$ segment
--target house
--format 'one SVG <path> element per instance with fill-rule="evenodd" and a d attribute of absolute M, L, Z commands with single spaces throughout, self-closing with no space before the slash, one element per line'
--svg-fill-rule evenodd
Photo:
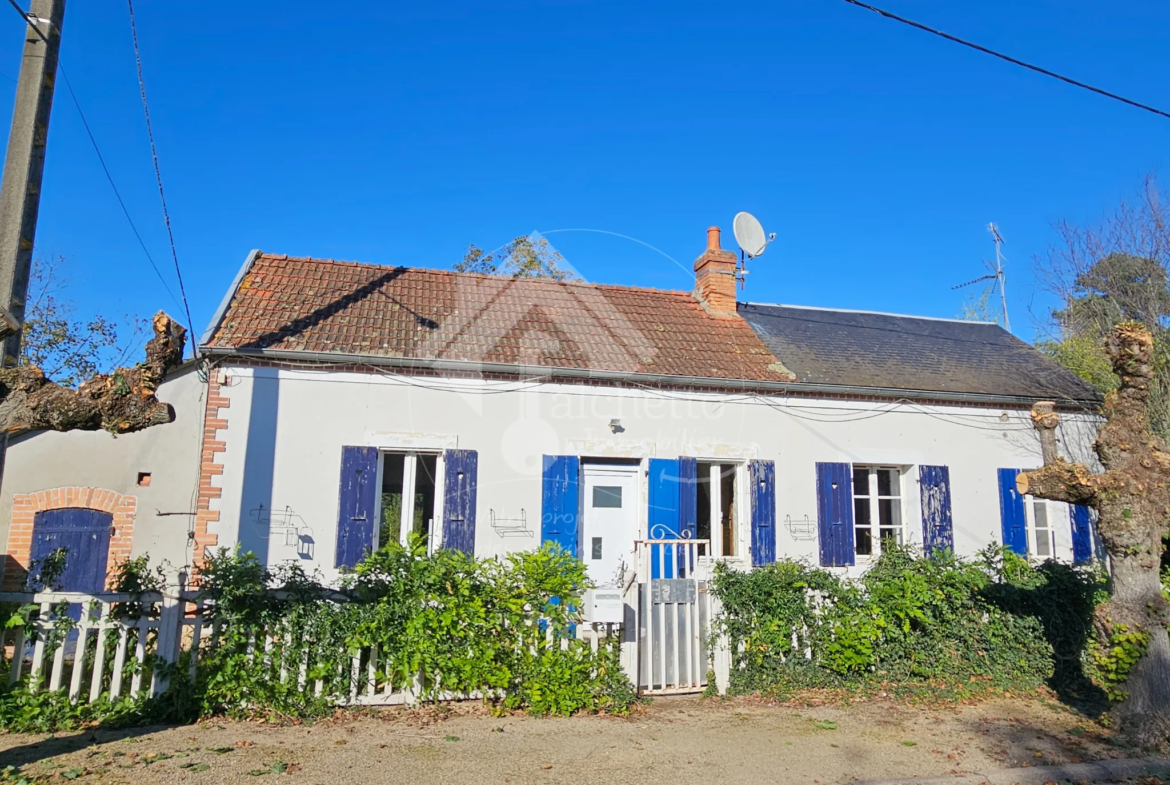
<path fill-rule="evenodd" d="M 61 546 L 85 558 L 68 558 L 62 587 L 78 591 L 101 591 L 116 562 L 149 552 L 154 564 L 168 563 L 178 568 L 193 561 L 194 543 L 187 534 L 192 530 L 199 477 L 198 446 L 203 425 L 207 385 L 197 364 L 189 361 L 169 374 L 156 391 L 157 398 L 173 407 L 176 419 L 170 424 L 116 436 L 105 431 L 35 432 L 10 436 L 0 500 L 0 542 L 4 542 L 2 590 L 21 590 L 28 565 Z"/>
<path fill-rule="evenodd" d="M 857 575 L 893 541 L 970 555 L 998 540 L 1037 559 L 1088 560 L 1093 546 L 1087 511 L 1018 496 L 1014 474 L 1042 463 L 1028 411 L 1036 400 L 1055 400 L 1063 414 L 1062 447 L 1072 458 L 1085 457 L 1098 422 L 1099 395 L 1091 387 L 994 324 L 736 301 L 736 259 L 713 228 L 695 266 L 695 292 L 487 276 L 250 253 L 201 341 L 201 366 L 177 374 L 159 393 L 176 406 L 176 423 L 116 439 L 106 434 L 37 434 L 11 444 L 0 509 L 13 576 L 26 566 L 32 546 L 66 523 L 58 509 L 111 509 L 132 522 L 132 551 L 196 566 L 211 547 L 240 545 L 271 563 L 294 561 L 330 577 L 350 569 L 371 547 L 416 536 L 430 548 L 447 547 L 491 557 L 553 541 L 582 558 L 599 586 L 646 577 L 647 540 L 696 540 L 702 564 L 719 557 L 745 569 L 783 557 L 802 558 Z M 651 572 L 668 573 L 675 550 L 659 547 Z"/>

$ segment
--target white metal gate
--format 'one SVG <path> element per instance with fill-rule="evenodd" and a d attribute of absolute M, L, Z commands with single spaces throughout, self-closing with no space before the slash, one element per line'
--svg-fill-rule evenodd
<path fill-rule="evenodd" d="M 636 602 L 637 652 L 637 685 L 640 692 L 655 694 L 698 692 L 705 688 L 711 665 L 708 640 L 712 606 L 708 583 L 699 558 L 708 554 L 708 540 L 654 539 L 636 543 L 638 571 L 637 594 L 630 598 Z"/>

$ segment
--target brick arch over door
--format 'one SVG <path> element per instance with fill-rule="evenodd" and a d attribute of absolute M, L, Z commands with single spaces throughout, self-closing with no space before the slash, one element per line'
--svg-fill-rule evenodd
<path fill-rule="evenodd" d="M 17 591 L 23 588 L 30 557 L 36 513 L 67 508 L 80 508 L 111 513 L 113 530 L 110 535 L 107 566 L 107 581 L 116 564 L 130 556 L 137 503 L 137 497 L 99 488 L 72 486 L 14 495 L 6 552 L 4 556 L 3 591 Z"/>

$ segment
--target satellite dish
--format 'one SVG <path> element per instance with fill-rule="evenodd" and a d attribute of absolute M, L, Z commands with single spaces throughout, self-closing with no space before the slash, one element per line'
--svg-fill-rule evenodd
<path fill-rule="evenodd" d="M 739 212 L 733 219 L 733 231 L 736 240 L 741 249 L 748 258 L 754 258 L 763 254 L 769 241 L 760 223 L 754 216 L 747 212 Z"/>

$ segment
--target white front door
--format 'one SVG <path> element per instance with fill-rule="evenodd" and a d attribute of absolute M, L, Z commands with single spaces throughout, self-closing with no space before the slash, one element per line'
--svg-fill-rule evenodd
<path fill-rule="evenodd" d="M 599 587 L 617 585 L 623 566 L 628 570 L 634 567 L 634 545 L 638 530 L 639 464 L 615 464 L 583 463 L 584 482 L 583 517 L 581 555 L 587 567 L 588 576 Z"/>

